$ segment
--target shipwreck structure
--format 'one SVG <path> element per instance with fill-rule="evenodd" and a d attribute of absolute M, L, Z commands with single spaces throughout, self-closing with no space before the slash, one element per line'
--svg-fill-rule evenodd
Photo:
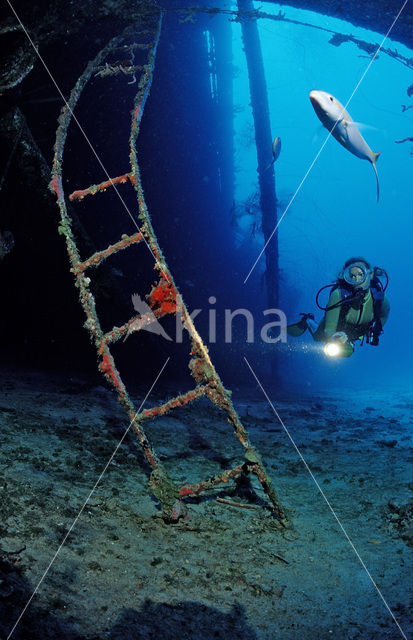
<path fill-rule="evenodd" d="M 257 451 L 250 443 L 247 432 L 234 408 L 229 391 L 225 389 L 209 355 L 208 350 L 196 329 L 164 258 L 151 222 L 142 187 L 136 147 L 143 112 L 152 82 L 157 48 L 162 24 L 162 14 L 157 11 L 145 16 L 140 25 L 125 30 L 123 34 L 112 39 L 87 66 L 77 82 L 61 112 L 56 138 L 55 150 L 50 188 L 56 196 L 60 212 L 59 231 L 65 238 L 72 271 L 86 317 L 86 325 L 97 351 L 99 369 L 116 392 L 119 401 L 126 411 L 147 461 L 152 469 L 150 484 L 152 492 L 161 502 L 164 521 L 176 521 L 184 512 L 182 501 L 185 497 L 197 495 L 232 478 L 251 473 L 257 477 L 268 497 L 272 509 L 280 526 L 287 526 L 288 521 L 275 493 L 272 482 Z M 132 111 L 129 142 L 129 171 L 115 177 L 106 176 L 104 181 L 75 191 L 67 197 L 72 202 L 80 201 L 92 195 L 112 189 L 116 191 L 122 205 L 126 206 L 118 190 L 120 185 L 127 184 L 136 191 L 138 215 L 131 214 L 137 231 L 131 235 L 123 234 L 117 242 L 85 259 L 81 258 L 68 209 L 63 175 L 65 144 L 69 126 L 76 117 L 74 113 L 79 98 L 89 80 L 97 76 L 108 82 L 120 74 L 128 75 L 136 80 L 137 91 Z M 206 480 L 178 487 L 168 475 L 145 433 L 143 426 L 145 422 L 193 402 L 202 397 L 207 398 L 224 412 L 244 450 L 244 459 L 240 464 Z M 158 318 L 178 313 L 190 339 L 189 369 L 196 384 L 194 388 L 152 408 L 137 411 L 121 377 L 110 347 L 133 331 L 138 331 Z M 121 326 L 116 326 L 104 334 L 99 319 L 91 286 L 94 268 L 117 253 L 141 243 L 145 244 L 152 257 L 156 280 L 147 296 L 150 312 L 135 315 Z M 139 64 L 120 62 L 119 58 L 126 56 L 135 61 L 139 57 Z"/>

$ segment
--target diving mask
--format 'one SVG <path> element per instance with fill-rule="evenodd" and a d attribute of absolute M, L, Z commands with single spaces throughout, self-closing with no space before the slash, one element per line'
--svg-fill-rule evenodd
<path fill-rule="evenodd" d="M 370 274 L 370 270 L 364 265 L 359 263 L 354 263 L 349 265 L 344 269 L 342 277 L 346 283 L 352 286 L 361 286 L 365 283 L 367 278 Z"/>

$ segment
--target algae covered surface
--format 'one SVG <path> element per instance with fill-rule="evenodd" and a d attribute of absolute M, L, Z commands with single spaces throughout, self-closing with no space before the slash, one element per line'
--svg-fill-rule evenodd
<path fill-rule="evenodd" d="M 351 405 L 334 392 L 294 398 L 284 394 L 269 394 L 284 424 L 311 471 L 312 478 L 283 427 L 259 389 L 234 390 L 234 402 L 273 479 L 280 500 L 293 524 L 286 531 L 279 527 L 268 508 L 260 483 L 255 479 L 236 484 L 231 481 L 208 495 L 186 500 L 187 516 L 174 525 L 164 524 L 158 504 L 148 489 L 149 471 L 132 434 L 128 434 L 91 495 L 114 450 L 128 425 L 111 392 L 99 384 L 99 379 L 27 372 L 2 374 L 0 402 L 1 446 L 0 477 L 0 638 L 6 638 L 42 577 L 42 582 L 13 633 L 13 638 L 109 638 L 113 639 L 180 638 L 288 639 L 299 638 L 403 638 L 380 595 L 382 595 L 407 638 L 411 630 L 410 609 L 412 529 L 411 426 L 412 396 L 403 390 L 354 394 Z M 147 424 L 147 432 L 164 465 L 178 484 L 205 479 L 243 460 L 240 445 L 220 413 L 203 399 L 191 406 Z M 147 400 L 147 406 L 166 399 L 175 390 L 158 388 Z M 147 388 L 136 391 L 136 400 L 145 398 Z M 237 508 L 218 499 L 248 505 Z"/>

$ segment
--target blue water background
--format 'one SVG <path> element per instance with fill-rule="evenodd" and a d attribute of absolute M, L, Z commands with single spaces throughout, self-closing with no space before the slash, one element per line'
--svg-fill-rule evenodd
<path fill-rule="evenodd" d="M 413 349 L 410 329 L 413 325 L 411 286 L 412 270 L 411 250 L 413 225 L 412 188 L 413 160 L 410 143 L 398 144 L 394 142 L 412 134 L 413 109 L 402 114 L 401 104 L 412 104 L 405 91 L 411 83 L 411 70 L 396 60 L 380 52 L 366 74 L 351 100 L 348 110 L 352 119 L 370 126 L 361 132 L 372 150 L 381 152 L 378 164 L 381 194 L 377 204 L 375 176 L 370 163 L 357 158 L 339 145 L 333 138 L 329 139 L 279 227 L 280 268 L 286 273 L 281 292 L 281 305 L 290 322 L 298 318 L 298 312 L 314 312 L 318 320 L 323 314 L 315 307 L 315 294 L 322 285 L 333 282 L 344 261 L 351 256 L 365 256 L 372 264 L 382 266 L 388 271 L 390 282 L 387 293 L 391 304 L 391 313 L 379 348 L 363 345 L 349 360 L 331 361 L 324 357 L 308 336 L 300 340 L 289 339 L 289 356 L 283 359 L 283 374 L 299 386 L 337 387 L 341 385 L 413 386 Z M 308 98 L 309 90 L 320 89 L 331 93 L 345 105 L 371 61 L 354 43 L 344 43 L 337 47 L 329 44 L 331 34 L 304 26 L 263 19 L 258 21 L 268 90 L 272 133 L 282 138 L 282 152 L 275 166 L 277 195 L 282 204 L 279 210 L 280 216 L 300 184 L 328 134 L 322 127 Z M 241 200 L 257 188 L 256 153 L 251 134 L 253 126 L 247 72 L 239 24 L 233 24 L 234 62 L 237 72 L 234 82 L 234 103 L 243 107 L 235 112 L 237 183 L 237 197 Z M 280 5 L 265 5 L 265 11 L 277 14 L 281 9 L 290 18 L 317 25 L 373 43 L 380 43 L 385 35 L 353 26 L 339 19 Z M 403 45 L 388 38 L 383 45 L 412 59 L 413 52 Z M 251 241 L 251 263 L 244 268 L 246 276 L 264 242 L 261 236 Z M 264 258 L 256 268 L 264 270 Z M 249 233 L 248 224 L 244 222 L 244 232 Z"/>
<path fill-rule="evenodd" d="M 333 282 L 347 257 L 360 255 L 388 271 L 391 312 L 378 348 L 363 345 L 347 360 L 328 360 L 309 335 L 274 346 L 260 341 L 260 328 L 268 321 L 261 313 L 267 307 L 263 255 L 247 282 L 243 284 L 264 244 L 261 232 L 252 233 L 252 224 L 261 220 L 246 216 L 232 220 L 230 195 L 220 189 L 218 153 L 223 140 L 231 138 L 231 123 L 214 120 L 214 100 L 209 94 L 215 78 L 208 78 L 208 27 L 213 34 L 219 21 L 228 28 L 228 15 L 196 16 L 204 27 L 183 22 L 174 14 L 165 15 L 153 80 L 137 145 L 145 197 L 157 237 L 177 285 L 190 311 L 202 309 L 194 322 L 211 351 L 212 359 L 227 386 L 255 384 L 242 356 L 246 355 L 254 369 L 277 387 L 280 379 L 295 392 L 353 387 L 413 387 L 413 369 L 411 272 L 413 144 L 394 142 L 412 135 L 413 110 L 402 111 L 401 105 L 413 104 L 406 92 L 412 81 L 411 69 L 381 51 L 365 74 L 371 58 L 351 41 L 337 47 L 329 43 L 332 33 L 279 20 L 257 19 L 267 83 L 272 137 L 281 136 L 283 148 L 275 166 L 279 218 L 296 192 L 296 197 L 279 225 L 280 276 L 280 307 L 290 323 L 297 319 L 300 312 L 313 312 L 319 321 L 323 315 L 314 302 L 321 286 Z M 112 80 L 110 93 L 101 79 L 95 79 L 82 95 L 79 114 L 94 147 L 102 157 L 110 176 L 126 171 L 129 146 L 130 113 L 137 86 L 122 76 Z M 239 214 L 247 198 L 258 192 L 257 160 L 248 76 L 240 23 L 229 22 L 232 35 L 232 73 L 235 186 L 235 203 Z M 328 91 L 345 105 L 365 73 L 347 108 L 353 120 L 369 126 L 361 131 L 372 150 L 382 152 L 377 165 L 380 181 L 380 201 L 376 203 L 376 180 L 371 164 L 350 154 L 331 136 L 303 183 L 304 178 L 327 136 L 307 96 L 313 88 Z M 100 248 L 118 240 L 122 233 L 134 233 L 136 228 L 112 190 L 85 203 L 84 221 Z M 111 259 L 119 274 L 116 281 L 130 314 L 134 314 L 130 296 L 137 291 L 144 297 L 154 280 L 152 257 L 144 246 Z M 316 13 L 268 3 L 260 9 L 340 33 L 351 35 L 370 44 L 381 43 L 385 35 Z M 106 178 L 76 127 L 72 127 L 69 139 L 74 149 L 80 149 L 64 167 L 70 177 L 67 192 Z M 224 309 L 246 308 L 255 316 L 255 344 L 248 344 L 245 321 L 240 317 L 233 322 L 233 344 L 224 344 Z M 157 372 L 169 354 L 175 364 L 179 359 L 171 344 L 160 338 L 149 343 L 150 360 Z M 132 374 L 145 354 L 144 335 L 131 337 L 126 355 Z M 109 314 L 104 328 L 125 322 L 125 310 L 112 305 L 103 305 Z M 184 345 L 179 365 L 171 367 L 171 376 L 188 375 L 188 345 Z M 383 46 L 411 59 L 413 51 L 388 37 Z M 209 313 L 216 308 L 217 342 L 209 342 Z M 121 191 L 131 212 L 137 211 L 135 193 Z M 271 378 L 271 362 L 275 352 L 279 365 L 278 378 Z M 161 323 L 173 336 L 175 318 L 164 318 Z M 268 139 L 268 163 L 273 157 Z M 327 303 L 327 293 L 320 300 Z"/>

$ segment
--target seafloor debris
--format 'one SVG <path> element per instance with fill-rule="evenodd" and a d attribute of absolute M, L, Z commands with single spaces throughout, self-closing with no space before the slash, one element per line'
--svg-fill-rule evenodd
<path fill-rule="evenodd" d="M 386 515 L 386 519 L 389 524 L 389 526 L 392 530 L 397 532 L 405 543 L 409 546 L 413 547 L 413 500 L 411 500 L 406 504 L 401 504 L 394 500 L 388 502 L 388 511 Z"/>

